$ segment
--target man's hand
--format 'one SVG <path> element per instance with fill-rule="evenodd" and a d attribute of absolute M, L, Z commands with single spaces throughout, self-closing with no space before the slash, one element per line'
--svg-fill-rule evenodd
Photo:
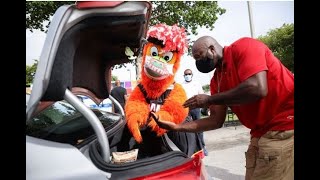
<path fill-rule="evenodd" d="M 196 95 L 189 99 L 185 101 L 186 102 L 182 105 L 186 108 L 194 109 L 195 108 L 205 108 L 210 106 L 209 101 L 210 95 L 202 94 L 198 94 L 200 95 Z"/>
<path fill-rule="evenodd" d="M 152 117 L 158 125 L 159 127 L 167 130 L 171 130 L 176 131 L 178 126 L 178 125 L 172 122 L 160 120 L 158 116 L 155 114 L 157 113 L 151 112 L 150 113 Z"/>

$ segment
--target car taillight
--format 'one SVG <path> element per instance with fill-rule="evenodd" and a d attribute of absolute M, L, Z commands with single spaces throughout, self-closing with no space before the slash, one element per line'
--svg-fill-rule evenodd
<path fill-rule="evenodd" d="M 191 156 L 193 157 L 194 156 L 198 156 L 202 159 L 205 157 L 203 149 L 199 150 L 201 151 L 198 151 Z"/>
<path fill-rule="evenodd" d="M 188 162 L 179 166 L 164 171 L 149 175 L 136 178 L 130 180 L 156 180 L 160 179 L 171 180 L 183 179 L 184 180 L 198 180 L 207 179 L 207 176 L 204 164 L 203 164 L 201 156 L 202 152 L 193 156 L 192 157 L 192 161 L 188 161 Z"/>
<path fill-rule="evenodd" d="M 114 7 L 124 2 L 125 1 L 77 1 L 76 4 L 77 9 L 84 9 L 91 8 L 108 7 Z"/>

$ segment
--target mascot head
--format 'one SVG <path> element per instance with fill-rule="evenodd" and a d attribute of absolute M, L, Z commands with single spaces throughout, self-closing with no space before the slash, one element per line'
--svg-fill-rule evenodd
<path fill-rule="evenodd" d="M 161 84 L 168 84 L 173 83 L 175 74 L 180 64 L 180 59 L 183 54 L 187 51 L 187 46 L 186 33 L 184 28 L 181 28 L 176 25 L 170 26 L 163 24 L 157 24 L 149 29 L 147 36 L 147 42 L 144 47 L 143 53 L 141 77 L 143 81 L 150 81 L 150 83 L 155 82 L 153 81 L 162 82 Z"/>

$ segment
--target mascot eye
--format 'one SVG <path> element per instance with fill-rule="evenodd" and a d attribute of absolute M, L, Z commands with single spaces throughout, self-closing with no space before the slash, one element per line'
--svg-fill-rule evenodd
<path fill-rule="evenodd" d="M 163 55 L 163 59 L 168 62 L 173 58 L 173 53 L 171 52 L 167 52 Z"/>
<path fill-rule="evenodd" d="M 150 53 L 151 51 L 151 55 L 154 56 L 158 56 L 158 49 L 156 47 L 152 47 Z"/>

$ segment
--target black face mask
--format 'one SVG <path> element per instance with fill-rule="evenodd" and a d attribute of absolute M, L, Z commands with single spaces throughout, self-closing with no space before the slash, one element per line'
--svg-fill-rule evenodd
<path fill-rule="evenodd" d="M 203 73 L 208 73 L 214 70 L 215 68 L 214 62 L 213 59 L 211 59 L 207 57 L 206 59 L 196 60 L 196 66 L 199 71 Z"/>

